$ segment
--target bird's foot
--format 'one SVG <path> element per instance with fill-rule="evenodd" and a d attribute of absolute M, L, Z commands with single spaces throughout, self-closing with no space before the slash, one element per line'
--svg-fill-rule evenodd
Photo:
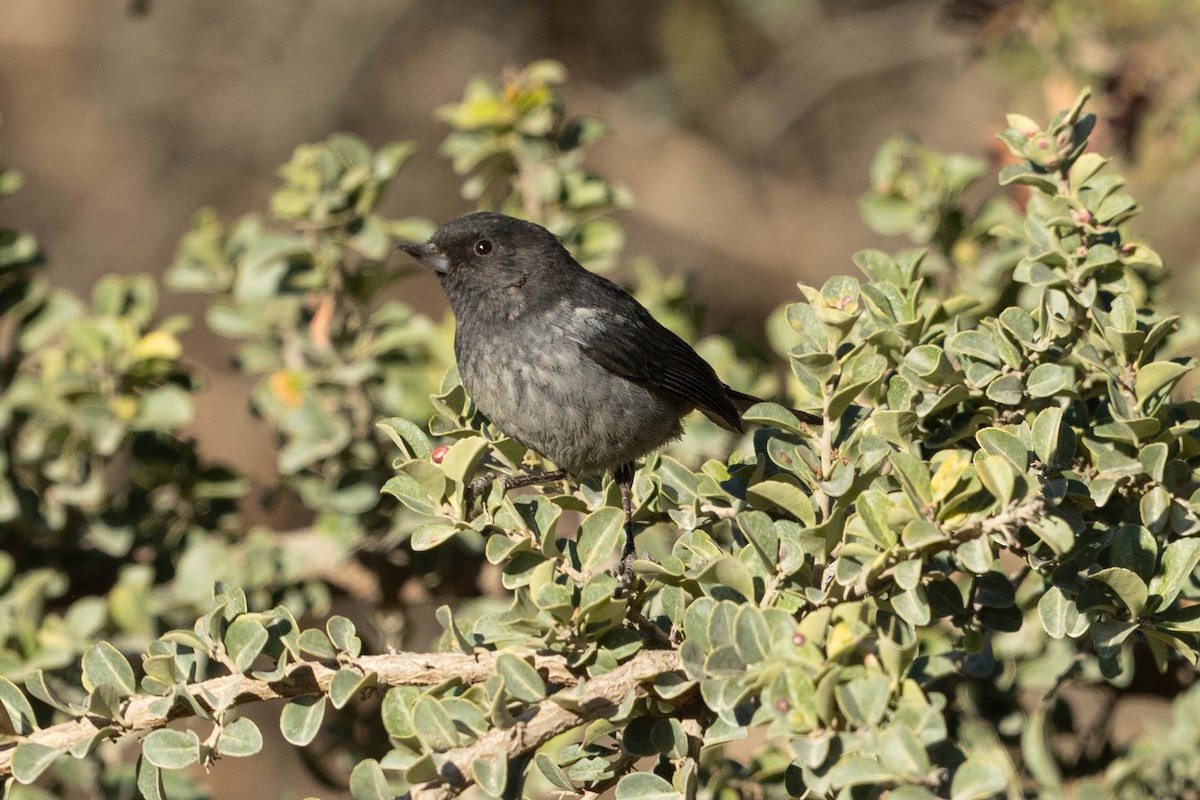
<path fill-rule="evenodd" d="M 472 510 L 476 499 L 485 495 L 493 483 L 498 481 L 504 493 L 512 489 L 564 480 L 571 476 L 564 470 L 554 470 L 515 475 L 500 474 L 490 471 L 472 480 L 466 487 L 463 493 L 465 513 L 470 514 Z"/>
<path fill-rule="evenodd" d="M 463 494 L 464 513 L 469 516 L 472 512 L 475 501 L 477 498 L 487 493 L 493 483 L 498 477 L 496 473 L 489 471 L 471 481 L 465 488 Z"/>
<path fill-rule="evenodd" d="M 625 552 L 620 560 L 615 566 L 612 571 L 613 576 L 617 579 L 620 596 L 627 594 L 632 589 L 634 579 L 633 564 L 636 559 L 636 554 L 631 548 Z"/>

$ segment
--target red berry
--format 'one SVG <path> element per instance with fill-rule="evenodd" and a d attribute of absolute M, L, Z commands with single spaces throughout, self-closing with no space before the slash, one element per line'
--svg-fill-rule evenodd
<path fill-rule="evenodd" d="M 447 452 L 449 451 L 450 447 L 446 445 L 441 445 L 433 450 L 431 456 L 432 461 L 437 464 L 441 464 Z"/>

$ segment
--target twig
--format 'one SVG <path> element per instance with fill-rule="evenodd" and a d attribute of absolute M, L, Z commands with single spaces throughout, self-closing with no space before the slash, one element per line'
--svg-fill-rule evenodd
<path fill-rule="evenodd" d="M 409 796 L 410 800 L 448 800 L 457 796 L 475 782 L 471 767 L 475 760 L 492 758 L 497 754 L 508 758 L 534 750 L 555 736 L 591 720 L 611 716 L 630 694 L 640 697 L 647 694 L 645 679 L 653 675 L 678 669 L 680 662 L 676 651 L 646 650 L 616 669 L 588 681 L 584 694 L 578 701 L 578 712 L 546 701 L 522 717 L 510 728 L 491 730 L 470 746 L 454 749 L 442 755 L 438 770 L 439 780 L 413 786 Z"/>
<path fill-rule="evenodd" d="M 381 686 L 427 686 L 441 684 L 451 675 L 471 684 L 483 682 L 494 673 L 495 655 L 489 652 L 472 655 L 438 653 L 432 654 L 397 653 L 356 658 L 348 664 L 366 672 L 375 672 Z M 239 674 L 224 676 L 189 685 L 188 692 L 203 706 L 208 706 L 203 698 L 233 696 L 232 705 L 326 693 L 338 666 L 335 662 L 303 661 L 293 665 L 282 680 L 265 681 Z M 54 749 L 63 749 L 90 738 L 110 723 L 98 717 L 85 717 L 44 728 L 18 740 L 0 744 L 0 780 L 12 774 L 12 756 L 16 746 L 23 742 L 32 742 Z M 180 700 L 164 714 L 151 713 L 151 705 L 161 699 L 154 696 L 138 696 L 128 701 L 122 710 L 124 724 L 115 728 L 112 739 L 166 726 L 171 720 L 196 716 L 189 704 Z M 578 679 L 567 667 L 565 658 L 555 655 L 537 655 L 534 660 L 534 667 L 545 674 L 550 683 L 561 686 L 573 686 Z M 651 658 L 633 661 L 645 666 Z M 656 650 L 657 656 L 673 655 Z"/>
<path fill-rule="evenodd" d="M 911 557 L 918 552 L 925 555 L 954 549 L 965 542 L 996 533 L 1003 534 L 1011 550 L 1019 547 L 1015 536 L 1022 526 L 1034 521 L 1045 511 L 1045 501 L 1041 495 L 1033 495 L 1018 503 L 1013 503 L 992 516 L 976 520 L 950 532 L 948 538 L 914 550 L 894 548 L 889 564 L 870 580 L 846 587 L 845 592 L 839 595 L 831 593 L 817 606 L 830 606 L 861 599 L 878 590 L 893 576 L 896 564 Z"/>

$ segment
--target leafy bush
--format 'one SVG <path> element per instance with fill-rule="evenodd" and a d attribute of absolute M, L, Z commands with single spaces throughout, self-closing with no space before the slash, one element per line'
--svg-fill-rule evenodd
<path fill-rule="evenodd" d="M 749 410 L 757 428 L 738 441 L 706 424 L 639 467 L 633 491 L 640 558 L 628 593 L 610 573 L 623 533 L 618 489 L 602 476 L 506 497 L 495 487 L 477 514 L 464 506 L 463 488 L 483 470 L 519 471 L 538 459 L 478 415 L 452 369 L 450 320 L 434 321 L 396 299 L 395 241 L 426 236 L 429 222 L 381 217 L 380 201 L 412 150 L 402 142 L 373 151 L 349 135 L 296 149 L 268 215 L 223 224 L 210 211 L 198 214 L 169 277 L 174 288 L 210 293 L 208 325 L 239 342 L 238 367 L 258 380 L 252 403 L 279 442 L 277 496 L 292 496 L 312 512 L 310 529 L 247 532 L 236 504 L 246 487 L 231 470 L 204 462 L 183 434 L 196 381 L 181 356 L 182 319 L 155 321 L 153 284 L 141 278 L 101 281 L 90 309 L 34 279 L 30 239 L 0 232 L 0 291 L 6 323 L 0 509 L 8 523 L 0 574 L 1 772 L 14 799 L 81 791 L 111 797 L 192 797 L 203 793 L 179 769 L 259 752 L 264 736 L 239 706 L 279 698 L 281 735 L 296 747 L 326 736 L 322 768 L 359 798 L 456 796 L 473 784 L 487 797 L 615 790 L 617 797 L 987 798 L 1002 795 L 1151 798 L 1195 785 L 1196 692 L 1178 698 L 1169 747 L 1137 742 L 1125 753 L 1064 750 L 1060 734 L 1084 735 L 1062 697 L 1067 684 L 1104 684 L 1121 693 L 1151 665 L 1162 671 L 1196 663 L 1200 554 L 1198 406 L 1174 399 L 1193 362 L 1179 355 L 1181 319 L 1161 311 L 1159 257 L 1125 232 L 1136 205 L 1087 141 L 1094 122 L 1083 97 L 1046 126 L 1014 114 L 1000 137 L 1019 161 L 999 174 L 1009 192 L 969 208 L 965 190 L 985 175 L 983 164 L 895 139 L 881 150 L 863 206 L 869 223 L 930 249 L 856 256 L 863 278 L 836 276 L 771 317 L 769 339 L 791 367 L 786 402 L 822 417 L 813 429 L 773 402 Z M 538 63 L 496 85 L 480 78 L 442 116 L 454 129 L 442 148 L 465 178 L 465 196 L 548 224 L 594 269 L 617 261 L 623 238 L 608 213 L 628 202 L 623 191 L 583 167 L 600 123 L 564 115 L 558 66 Z M 681 282 L 665 282 L 643 261 L 633 290 L 671 327 L 694 340 L 698 321 Z M 770 394 L 774 383 L 765 359 L 720 336 L 697 346 L 738 387 Z M 400 651 L 411 614 L 397 585 L 445 596 L 437 652 Z M 347 594 L 374 605 L 369 623 L 396 636 L 376 643 L 346 616 L 329 616 L 331 598 Z M 137 743 L 137 765 L 100 757 L 111 739 Z M 324 721 L 332 713 L 382 727 L 377 737 Z M 181 716 L 201 719 L 200 733 L 167 725 Z"/>

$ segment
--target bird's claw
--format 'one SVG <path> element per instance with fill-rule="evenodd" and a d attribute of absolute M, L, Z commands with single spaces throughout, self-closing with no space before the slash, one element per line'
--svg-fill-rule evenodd
<path fill-rule="evenodd" d="M 613 569 L 613 573 L 618 582 L 618 591 L 622 594 L 627 594 L 633 585 L 634 576 L 633 569 L 633 563 L 636 559 L 636 553 L 631 549 L 624 553 L 620 560 Z"/>
<path fill-rule="evenodd" d="M 476 478 L 467 485 L 463 492 L 465 513 L 470 514 L 476 499 L 486 493 L 494 482 L 498 482 L 505 493 L 513 489 L 566 479 L 570 476 L 564 470 L 555 470 L 516 475 L 500 474 L 490 471 Z"/>
<path fill-rule="evenodd" d="M 476 499 L 485 494 L 498 477 L 496 473 L 492 472 L 488 472 L 471 481 L 465 488 L 463 495 L 464 510 L 467 515 L 471 514 Z"/>

